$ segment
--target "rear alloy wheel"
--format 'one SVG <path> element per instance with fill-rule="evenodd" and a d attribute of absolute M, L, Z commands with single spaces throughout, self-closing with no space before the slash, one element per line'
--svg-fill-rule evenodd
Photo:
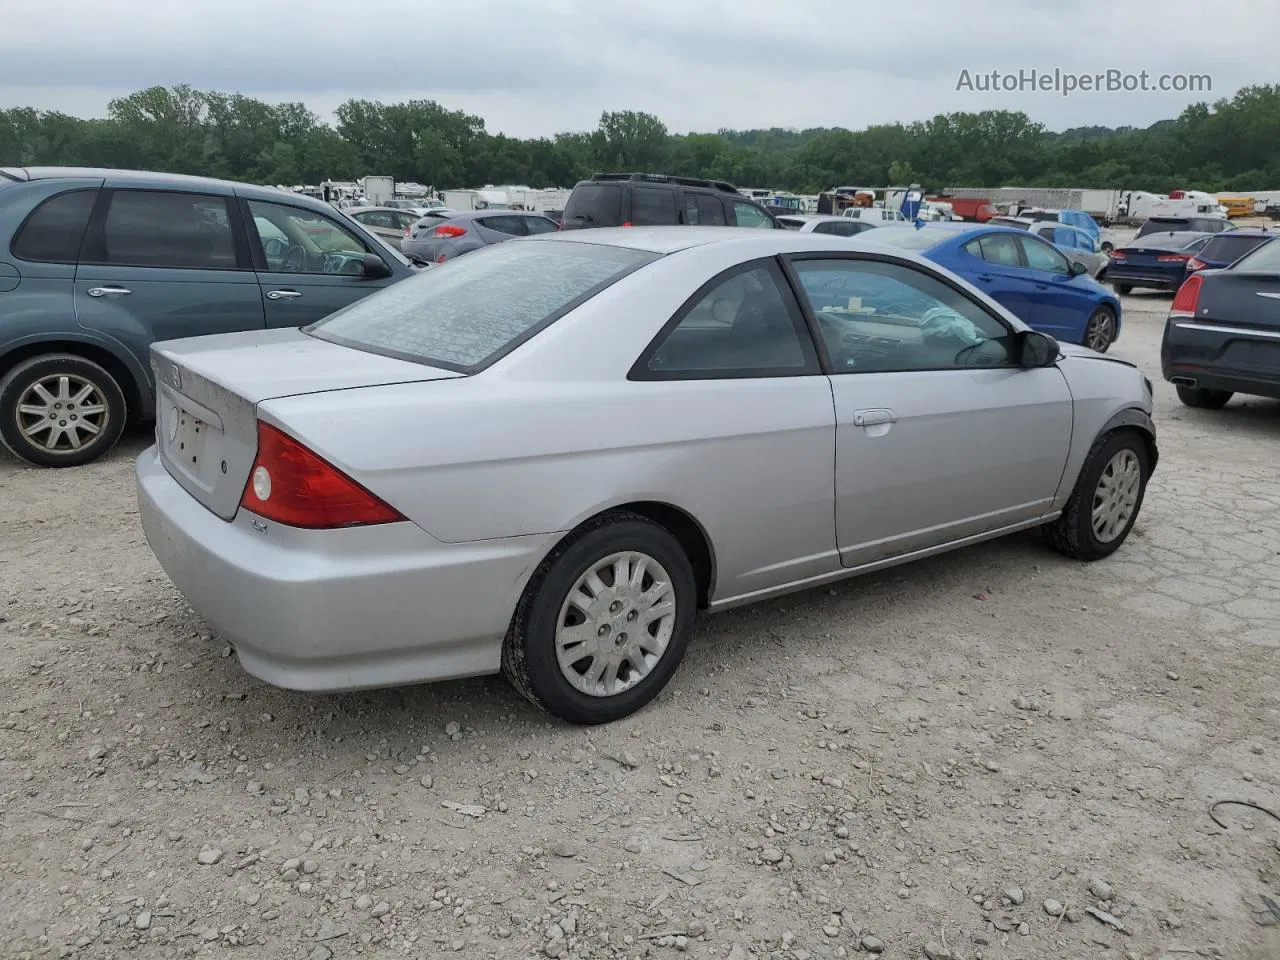
<path fill-rule="evenodd" d="M 1132 430 L 1122 430 L 1103 437 L 1096 441 L 1085 461 L 1076 485 L 1062 515 L 1043 529 L 1047 539 L 1059 551 L 1074 558 L 1087 561 L 1102 559 L 1115 551 L 1126 539 L 1140 511 L 1150 470 L 1149 454 L 1144 438 Z"/>
<path fill-rule="evenodd" d="M 1113 288 L 1117 294 L 1122 296 L 1127 295 L 1132 291 L 1132 286 L 1128 284 L 1113 283 Z"/>
<path fill-rule="evenodd" d="M 1091 316 L 1086 326 L 1084 337 L 1084 345 L 1100 353 L 1105 353 L 1116 338 L 1116 321 L 1114 313 L 1107 307 L 1100 307 Z"/>
<path fill-rule="evenodd" d="M 1184 405 L 1194 408 L 1215 410 L 1223 407 L 1229 402 L 1233 395 L 1232 391 L 1217 390 L 1178 385 L 1176 389 L 1179 398 Z"/>
<path fill-rule="evenodd" d="M 663 689 L 679 665 L 693 631 L 697 592 L 690 562 L 677 541 L 666 530 L 638 515 L 619 511 L 589 522 L 569 537 L 544 560 L 526 588 L 503 646 L 503 671 L 511 683 L 534 704 L 573 724 L 600 724 L 624 717 L 643 707 Z"/>
<path fill-rule="evenodd" d="M 123 394 L 115 379 L 99 364 L 72 354 L 46 354 L 20 363 L 0 381 L 0 438 L 14 455 L 36 465 L 60 467 L 75 466 L 96 460 L 115 445 L 125 425 L 126 406 Z"/>

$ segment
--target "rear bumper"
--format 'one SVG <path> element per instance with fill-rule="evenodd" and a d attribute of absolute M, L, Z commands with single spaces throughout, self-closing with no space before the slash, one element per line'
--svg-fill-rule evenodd
<path fill-rule="evenodd" d="M 152 447 L 139 456 L 136 468 L 140 516 L 146 537 L 162 567 L 197 612 L 234 646 L 245 670 L 269 683 L 292 689 L 318 691 L 380 687 L 492 673 L 499 669 L 501 645 L 519 596 L 534 568 L 557 537 L 553 534 L 459 544 L 437 542 L 411 522 L 329 531 L 307 531 L 268 522 L 264 533 L 243 510 L 229 523 L 203 507 L 170 476 Z"/>
<path fill-rule="evenodd" d="M 1161 368 L 1164 380 L 1207 389 L 1235 392 L 1280 399 L 1280 331 L 1262 331 L 1224 325 L 1205 323 L 1189 320 L 1170 320 L 1166 325 L 1161 350 Z"/>
<path fill-rule="evenodd" d="M 1185 271 L 1177 274 L 1138 269 L 1121 264 L 1112 259 L 1105 268 L 1106 281 L 1114 285 L 1119 284 L 1147 288 L 1176 291 L 1185 278 Z"/>

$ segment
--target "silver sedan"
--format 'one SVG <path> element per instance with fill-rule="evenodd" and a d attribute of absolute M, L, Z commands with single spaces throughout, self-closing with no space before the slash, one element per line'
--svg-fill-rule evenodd
<path fill-rule="evenodd" d="M 1035 527 L 1070 557 L 1098 561 L 1121 546 L 1136 519 L 1157 456 L 1149 383 L 1134 366 L 1034 333 L 976 288 L 910 253 L 865 241 L 794 232 L 681 227 L 575 231 L 493 245 L 393 286 L 311 326 L 171 341 L 152 348 L 159 394 L 157 442 L 136 464 L 142 524 L 160 563 L 192 604 L 235 648 L 245 669 L 275 685 L 308 690 L 341 690 L 503 672 L 530 700 L 571 723 L 608 722 L 641 708 L 667 684 L 690 642 L 698 609 L 722 610 Z"/>

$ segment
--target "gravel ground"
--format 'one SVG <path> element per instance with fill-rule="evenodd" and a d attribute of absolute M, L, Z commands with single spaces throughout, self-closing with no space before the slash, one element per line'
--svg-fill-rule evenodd
<path fill-rule="evenodd" d="M 705 620 L 669 691 L 637 717 L 589 731 L 547 722 L 495 678 L 341 696 L 295 695 L 254 682 L 173 589 L 148 551 L 136 515 L 130 468 L 148 433 L 136 430 L 107 462 L 55 473 L 0 460 L 0 955 L 158 958 L 242 951 L 251 957 L 563 957 L 832 958 L 866 953 L 905 958 L 1277 958 L 1280 929 L 1259 924 L 1260 893 L 1280 901 L 1280 824 L 1244 806 L 1207 810 L 1213 800 L 1249 800 L 1280 812 L 1280 404 L 1246 398 L 1215 414 L 1184 409 L 1158 377 L 1158 341 L 1168 296 L 1131 296 L 1118 355 L 1139 361 L 1156 382 L 1163 457 L 1133 536 L 1113 559 L 1089 566 L 1066 561 L 1026 536 Z"/>

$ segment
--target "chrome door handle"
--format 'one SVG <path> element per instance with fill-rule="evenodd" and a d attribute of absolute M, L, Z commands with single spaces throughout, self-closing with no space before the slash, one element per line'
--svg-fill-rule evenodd
<path fill-rule="evenodd" d="M 106 286 L 104 287 L 96 287 L 86 290 L 89 296 L 97 298 L 105 296 L 120 296 L 131 295 L 132 291 L 126 288 L 118 286 Z"/>
<path fill-rule="evenodd" d="M 295 290 L 287 289 L 269 290 L 266 295 L 268 299 L 274 300 L 291 299 L 295 299 L 301 297 L 301 293 Z"/>
<path fill-rule="evenodd" d="M 863 427 L 876 425 L 897 423 L 897 416 L 891 409 L 869 409 L 854 412 L 853 423 L 858 426 Z"/>

